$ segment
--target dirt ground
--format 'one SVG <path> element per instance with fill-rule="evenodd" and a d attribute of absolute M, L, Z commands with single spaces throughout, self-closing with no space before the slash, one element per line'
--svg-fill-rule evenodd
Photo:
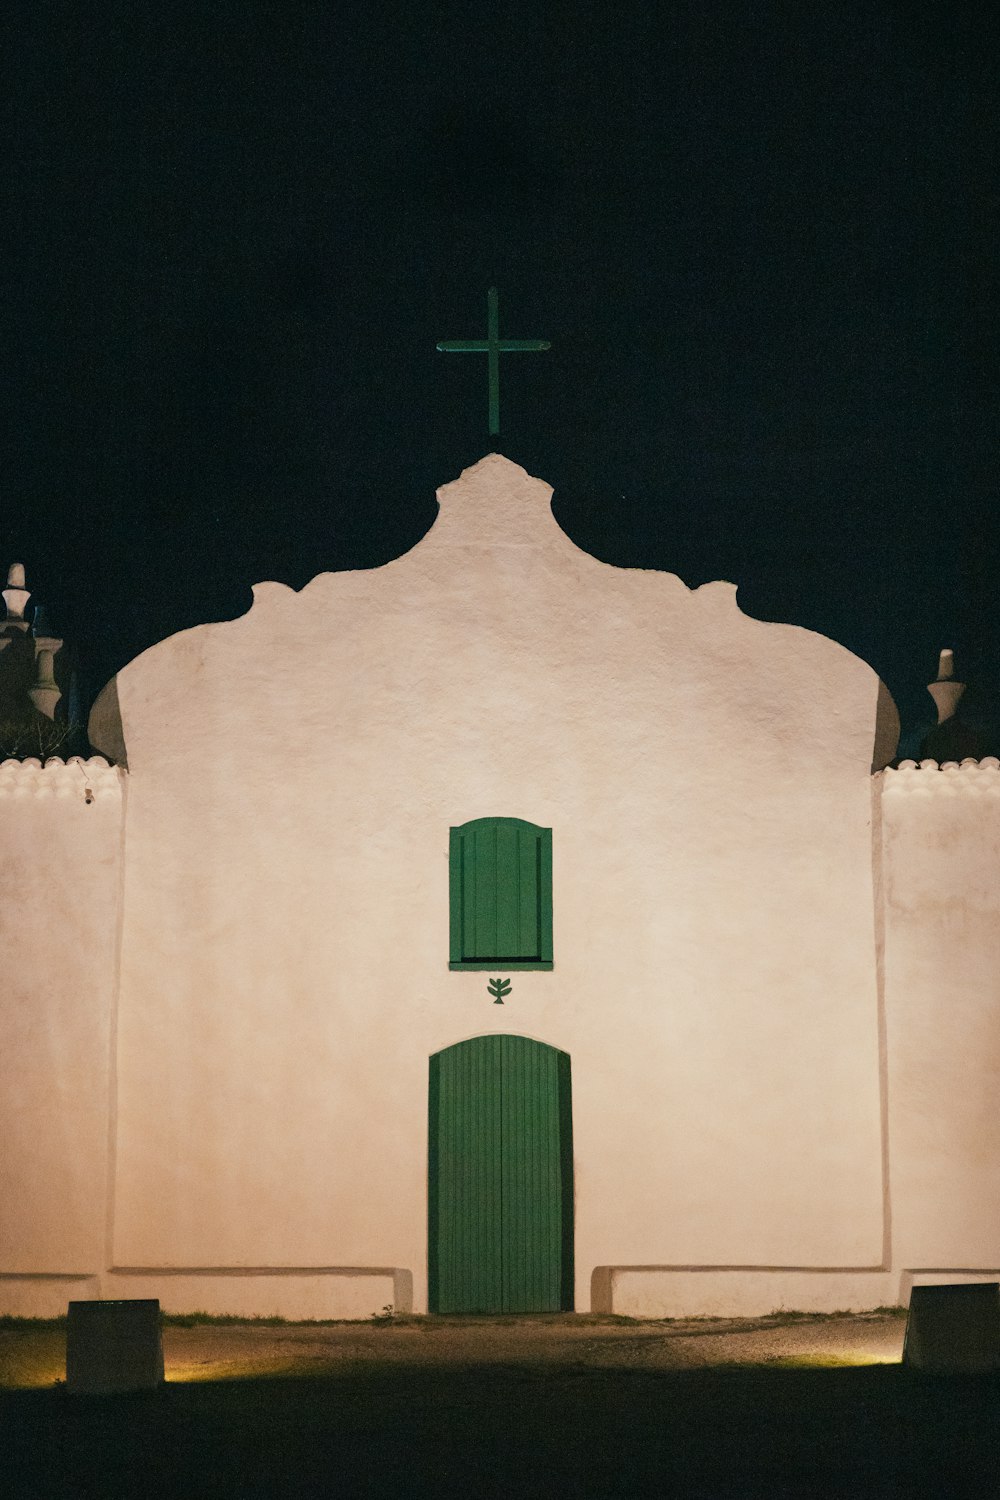
<path fill-rule="evenodd" d="M 576 1315 L 520 1317 L 395 1319 L 390 1322 L 325 1325 L 168 1327 L 164 1331 L 164 1353 L 168 1379 L 222 1378 L 252 1369 L 257 1374 L 353 1367 L 370 1363 L 467 1368 L 488 1365 L 601 1369 L 658 1370 L 750 1364 L 862 1365 L 900 1360 L 906 1320 L 889 1315 L 867 1314 L 858 1316 L 789 1318 L 779 1315 L 753 1320 L 628 1321 L 611 1317 Z"/>
<path fill-rule="evenodd" d="M 906 1323 L 900 1316 L 874 1314 L 830 1317 L 780 1315 L 752 1320 L 635 1321 L 590 1315 L 494 1318 L 410 1318 L 331 1325 L 203 1325 L 163 1329 L 167 1382 L 159 1391 L 114 1397 L 72 1397 L 64 1390 L 65 1330 L 51 1325 L 0 1328 L 0 1495 L 16 1500 L 334 1500 L 451 1500 L 664 1500 L 959 1500 L 1000 1494 L 1000 1377 L 934 1378 L 899 1366 Z"/>
<path fill-rule="evenodd" d="M 167 1381 L 209 1381 L 294 1374 L 318 1376 L 370 1369 L 485 1369 L 491 1367 L 585 1371 L 662 1371 L 731 1366 L 858 1366 L 897 1362 L 901 1356 L 906 1320 L 895 1316 L 872 1313 L 855 1316 L 774 1315 L 758 1319 L 631 1320 L 599 1315 L 410 1318 L 333 1324 L 167 1326 L 162 1333 Z M 60 1327 L 0 1327 L 0 1387 L 25 1389 L 52 1386 L 64 1376 L 66 1331 Z"/>

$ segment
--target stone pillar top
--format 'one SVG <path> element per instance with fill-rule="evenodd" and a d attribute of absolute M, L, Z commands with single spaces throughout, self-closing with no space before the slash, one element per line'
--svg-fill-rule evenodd
<path fill-rule="evenodd" d="M 928 685 L 928 690 L 936 704 L 939 725 L 955 715 L 958 703 L 965 691 L 965 684 L 954 680 L 954 651 L 948 647 L 940 651 L 938 675 L 937 679 Z"/>
<path fill-rule="evenodd" d="M 36 680 L 28 692 L 35 709 L 49 719 L 54 719 L 56 706 L 63 695 L 54 677 L 54 652 L 44 647 L 36 652 Z"/>
<path fill-rule="evenodd" d="M 24 618 L 24 610 L 31 593 L 25 588 L 25 573 L 24 564 L 16 563 L 9 566 L 7 587 L 1 591 L 5 603 L 7 614 L 6 624 L 26 629 L 27 624 Z"/>

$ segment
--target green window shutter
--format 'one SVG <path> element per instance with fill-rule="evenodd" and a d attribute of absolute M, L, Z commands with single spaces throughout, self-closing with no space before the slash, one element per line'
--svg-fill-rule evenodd
<path fill-rule="evenodd" d="M 538 848 L 539 890 L 539 949 L 542 962 L 552 965 L 553 957 L 552 921 L 552 829 L 539 829 Z"/>
<path fill-rule="evenodd" d="M 462 900 L 463 878 L 463 841 L 461 828 L 453 827 L 450 831 L 449 864 L 450 896 L 450 963 L 460 965 L 462 958 Z"/>
<path fill-rule="evenodd" d="M 453 967 L 551 968 L 552 960 L 551 830 L 511 818 L 483 818 L 450 830 L 450 962 Z"/>

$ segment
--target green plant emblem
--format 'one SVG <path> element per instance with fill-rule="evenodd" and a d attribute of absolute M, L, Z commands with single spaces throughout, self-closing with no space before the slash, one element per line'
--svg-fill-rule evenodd
<path fill-rule="evenodd" d="M 490 994 L 494 996 L 494 1004 L 503 1004 L 505 996 L 511 992 L 512 985 L 509 979 L 501 979 L 497 978 L 488 980 L 488 990 Z"/>

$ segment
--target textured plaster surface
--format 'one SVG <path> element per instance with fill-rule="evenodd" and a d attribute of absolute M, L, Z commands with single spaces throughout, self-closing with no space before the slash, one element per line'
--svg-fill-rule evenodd
<path fill-rule="evenodd" d="M 571 1053 L 574 1097 L 577 1307 L 586 1308 L 595 1266 L 877 1267 L 883 1250 L 880 1105 L 869 775 L 880 690 L 874 672 L 842 647 L 805 630 L 744 617 L 728 583 L 690 590 L 673 575 L 605 566 L 576 548 L 551 517 L 548 487 L 494 455 L 440 491 L 440 519 L 410 553 L 378 570 L 319 576 L 301 592 L 263 583 L 244 618 L 189 630 L 154 647 L 118 675 L 117 689 L 130 770 L 120 1015 L 115 1265 L 141 1267 L 356 1267 L 412 1269 L 417 1310 L 425 1305 L 427 1069 L 431 1052 L 490 1030 L 527 1034 Z M 484 974 L 448 971 L 448 827 L 494 813 L 553 827 L 554 972 L 517 974 L 506 1006 L 491 1004 Z"/>
<path fill-rule="evenodd" d="M 59 1273 L 83 1276 L 100 1271 L 105 1259 L 107 1156 L 110 1108 L 111 1030 L 117 960 L 122 804 L 120 775 L 99 758 L 5 763 L 0 766 L 0 827 L 4 889 L 0 909 L 0 950 L 4 972 L 0 992 L 0 1054 L 3 1060 L 3 1086 L 0 1090 L 0 1273 Z M 2 1311 L 15 1311 L 46 1290 L 30 1282 L 7 1282 L 0 1276 Z"/>
<path fill-rule="evenodd" d="M 885 771 L 881 778 L 886 910 L 885 984 L 889 1064 L 888 1081 L 893 1254 L 896 1265 L 956 1271 L 1000 1266 L 1000 893 L 1000 763 L 993 759 L 938 768 L 932 761 Z"/>
<path fill-rule="evenodd" d="M 611 1309 L 618 1315 L 673 1318 L 687 1316 L 696 1307 L 700 1316 L 759 1317 L 784 1309 L 806 1312 L 857 1311 L 896 1304 L 900 1278 L 887 1271 L 813 1271 L 748 1267 L 739 1269 L 665 1270 L 634 1268 L 611 1273 Z"/>

